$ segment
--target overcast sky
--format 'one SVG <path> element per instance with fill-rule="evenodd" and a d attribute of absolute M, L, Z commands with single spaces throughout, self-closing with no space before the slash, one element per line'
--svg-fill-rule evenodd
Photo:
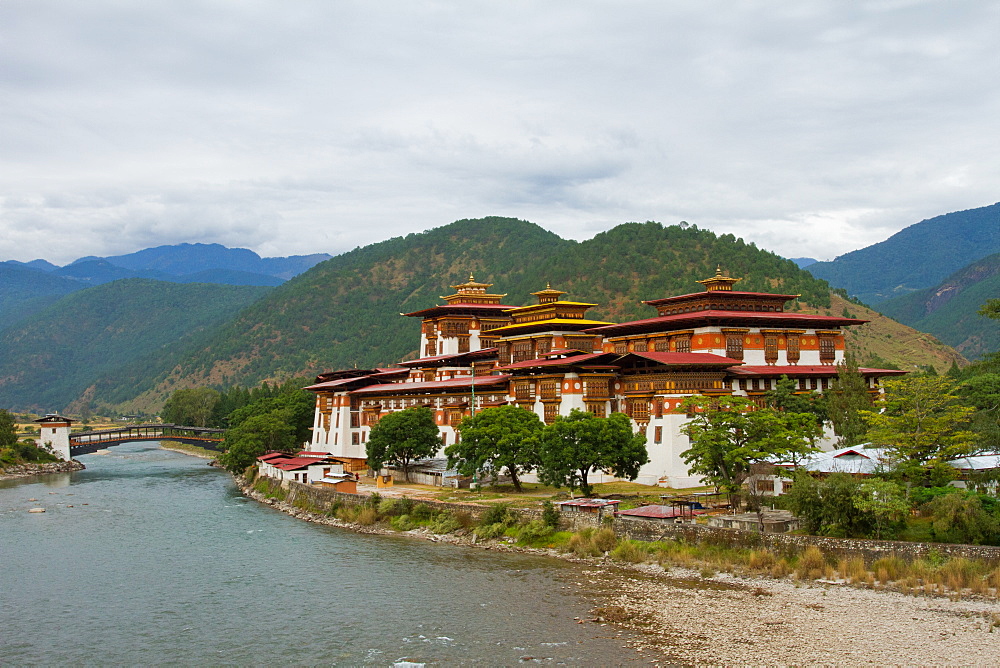
<path fill-rule="evenodd" d="M 528 219 L 564 237 L 582 239 L 626 221 L 690 222 L 719 233 L 730 232 L 785 256 L 831 257 L 876 242 L 921 219 L 1000 201 L 1000 3 L 991 1 L 739 2 L 734 0 L 566 1 L 201 1 L 3 0 L 0 4 L 0 260 L 45 258 L 61 265 L 83 255 L 114 255 L 172 242 L 217 242 L 270 256 L 344 250 L 465 218 L 499 215 Z"/>

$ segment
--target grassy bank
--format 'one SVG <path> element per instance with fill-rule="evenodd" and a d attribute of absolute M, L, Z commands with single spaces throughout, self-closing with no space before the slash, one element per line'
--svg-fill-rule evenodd
<path fill-rule="evenodd" d="M 314 504 L 307 496 L 291 493 L 274 480 L 259 477 L 250 487 L 264 498 L 289 505 L 291 509 L 352 526 L 389 532 L 410 532 L 430 536 L 443 536 L 467 544 L 498 544 L 521 549 L 539 549 L 572 558 L 599 558 L 623 564 L 656 564 L 666 570 L 681 568 L 694 570 L 707 579 L 722 571 L 739 576 L 765 577 L 802 582 L 822 582 L 896 591 L 912 595 L 945 595 L 956 600 L 967 595 L 1000 599 L 1000 564 L 983 560 L 941 556 L 933 552 L 922 559 L 907 560 L 893 554 L 868 563 L 860 557 L 837 557 L 814 546 L 776 550 L 670 540 L 648 542 L 620 539 L 610 527 L 588 528 L 575 532 L 560 530 L 560 515 L 550 503 L 545 505 L 541 518 L 528 519 L 507 503 L 494 503 L 477 517 L 468 511 L 434 507 L 434 503 L 418 502 L 405 497 L 383 498 L 373 493 L 361 505 L 337 501 L 327 504 Z"/>

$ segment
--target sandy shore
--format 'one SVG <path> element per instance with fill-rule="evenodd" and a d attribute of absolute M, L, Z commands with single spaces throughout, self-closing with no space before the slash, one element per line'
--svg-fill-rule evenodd
<path fill-rule="evenodd" d="M 634 633 L 629 645 L 637 654 L 622 657 L 622 663 L 778 665 L 1000 665 L 1000 602 L 967 597 L 959 602 L 936 596 L 913 597 L 890 591 L 864 589 L 844 584 L 829 584 L 719 574 L 703 579 L 697 571 L 675 568 L 666 571 L 658 565 L 624 565 L 606 558 L 581 560 L 554 551 L 520 548 L 504 543 L 474 543 L 468 536 L 440 536 L 417 530 L 406 533 L 420 538 L 496 550 L 544 554 L 581 563 L 584 569 L 577 585 L 598 602 L 591 618 L 580 623 L 616 626 Z M 301 519 L 367 533 L 400 534 L 378 526 L 358 526 L 308 512 L 265 497 L 238 481 L 245 495 Z"/>
<path fill-rule="evenodd" d="M 188 449 L 183 444 L 177 445 L 164 445 L 164 442 L 161 442 L 160 447 L 162 449 L 200 458 L 210 460 L 215 459 L 219 453 L 212 454 L 208 454 Z"/>

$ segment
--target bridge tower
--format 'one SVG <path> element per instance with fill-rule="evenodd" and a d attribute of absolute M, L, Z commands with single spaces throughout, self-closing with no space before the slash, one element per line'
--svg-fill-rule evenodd
<path fill-rule="evenodd" d="M 70 437 L 71 425 L 75 420 L 54 414 L 49 414 L 44 417 L 33 421 L 39 424 L 40 432 L 38 443 L 39 447 L 50 447 L 57 456 L 66 461 L 71 460 L 70 445 Z"/>

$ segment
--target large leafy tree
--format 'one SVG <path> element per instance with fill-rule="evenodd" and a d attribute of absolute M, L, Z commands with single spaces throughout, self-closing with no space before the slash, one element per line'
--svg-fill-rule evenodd
<path fill-rule="evenodd" d="M 161 414 L 163 421 L 169 423 L 206 428 L 211 420 L 214 410 L 220 399 L 220 393 L 213 389 L 204 387 L 175 390 L 165 404 Z"/>
<path fill-rule="evenodd" d="M 965 404 L 975 409 L 975 413 L 971 417 L 970 428 L 976 435 L 976 449 L 982 451 L 995 451 L 1000 450 L 1000 373 L 983 373 L 974 376 L 963 382 L 957 388 L 957 392 Z"/>
<path fill-rule="evenodd" d="M 827 419 L 828 410 L 825 397 L 818 392 L 798 392 L 797 383 L 786 375 L 782 375 L 778 380 L 774 389 L 765 392 L 765 402 L 768 407 L 788 413 L 812 413 L 820 423 Z"/>
<path fill-rule="evenodd" d="M 790 413 L 767 408 L 760 408 L 749 399 L 734 396 L 720 397 L 694 396 L 685 400 L 681 407 L 694 417 L 681 430 L 690 439 L 690 448 L 680 454 L 691 472 L 702 476 L 716 486 L 726 491 L 734 507 L 740 505 L 741 488 L 751 473 L 753 466 L 760 463 L 784 461 L 795 461 L 804 454 L 815 449 L 814 443 L 821 433 L 820 423 L 812 413 Z"/>
<path fill-rule="evenodd" d="M 268 452 L 275 451 L 291 453 L 297 449 L 299 444 L 295 437 L 294 427 L 280 411 L 272 412 L 251 416 L 227 431 L 224 440 L 225 451 L 218 460 L 231 472 L 241 472 L 256 463 L 258 457 Z"/>
<path fill-rule="evenodd" d="M 608 418 L 598 418 L 591 413 L 572 409 L 570 416 L 558 416 L 554 422 L 543 429 L 541 440 L 539 478 L 542 482 L 560 487 L 566 486 L 573 490 L 579 488 L 585 496 L 590 496 L 592 489 L 588 477 L 590 472 L 605 471 L 614 476 L 631 480 L 637 479 L 640 467 L 649 461 L 644 435 L 633 433 L 630 419 L 622 413 L 612 413 Z"/>
<path fill-rule="evenodd" d="M 868 427 L 868 436 L 872 443 L 884 447 L 889 453 L 894 469 L 906 479 L 917 481 L 926 486 L 933 486 L 951 479 L 954 474 L 947 461 L 971 454 L 975 440 L 974 434 L 966 428 L 975 409 L 959 404 L 955 381 L 946 376 L 915 375 L 884 382 L 885 393 L 876 404 L 877 411 L 863 411 Z"/>
<path fill-rule="evenodd" d="M 432 411 L 425 407 L 416 407 L 389 413 L 379 419 L 372 429 L 366 446 L 367 462 L 370 468 L 377 471 L 387 464 L 397 465 L 403 470 L 405 479 L 409 481 L 409 471 L 411 463 L 416 460 L 433 456 L 441 445 L 441 437 Z"/>
<path fill-rule="evenodd" d="M 476 415 L 467 417 L 458 425 L 462 440 L 447 447 L 445 452 L 448 457 L 449 467 L 454 467 L 463 475 L 475 475 L 481 473 L 495 473 L 506 469 L 517 492 L 523 491 L 519 477 L 535 468 L 539 464 L 538 447 L 543 424 L 535 412 L 512 405 L 485 408 Z"/>
<path fill-rule="evenodd" d="M 859 371 L 857 361 L 852 354 L 848 352 L 843 363 L 838 364 L 838 375 L 826 393 L 827 416 L 833 426 L 835 433 L 840 437 L 839 444 L 844 447 L 858 445 L 864 441 L 867 430 L 862 411 L 871 410 L 871 401 L 867 382 Z"/>
<path fill-rule="evenodd" d="M 12 447 L 17 441 L 16 424 L 13 416 L 6 410 L 0 408 L 0 448 Z"/>

